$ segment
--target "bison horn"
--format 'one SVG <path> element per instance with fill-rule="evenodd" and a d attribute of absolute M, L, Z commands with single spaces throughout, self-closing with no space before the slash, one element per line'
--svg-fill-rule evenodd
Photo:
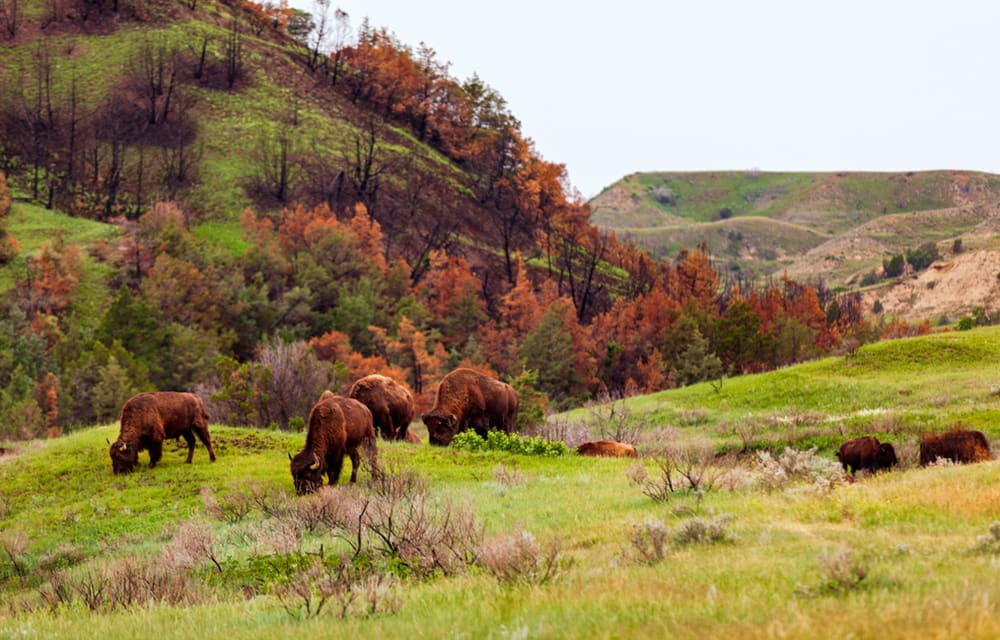
<path fill-rule="evenodd" d="M 319 469 L 320 467 L 320 461 L 317 455 L 314 452 L 313 458 L 314 462 L 309 468 L 309 469 L 314 471 Z"/>
<path fill-rule="evenodd" d="M 287 453 L 287 454 L 289 461 L 292 461 L 292 457 L 290 453 Z"/>
<path fill-rule="evenodd" d="M 126 451 L 127 449 L 127 443 L 123 442 L 121 448 L 122 451 Z"/>

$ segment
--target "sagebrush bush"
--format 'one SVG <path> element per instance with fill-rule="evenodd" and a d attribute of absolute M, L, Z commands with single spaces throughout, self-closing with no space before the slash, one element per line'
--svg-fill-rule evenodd
<path fill-rule="evenodd" d="M 656 563 L 664 559 L 669 551 L 670 529 L 661 520 L 654 518 L 649 518 L 640 524 L 633 524 L 631 530 L 630 541 L 632 545 L 632 550 L 637 554 L 640 561 L 650 564 Z"/>
<path fill-rule="evenodd" d="M 729 515 L 723 514 L 711 519 L 696 517 L 685 521 L 675 529 L 671 538 L 672 542 L 678 546 L 684 546 L 692 544 L 715 544 L 734 541 L 734 537 L 726 528 L 731 519 Z"/>
<path fill-rule="evenodd" d="M 541 584 L 552 580 L 571 565 L 571 560 L 563 555 L 560 544 L 556 538 L 544 546 L 538 543 L 534 536 L 529 532 L 521 530 L 510 534 L 503 534 L 489 539 L 480 546 L 478 557 L 480 565 L 492 574 L 499 581 L 504 584 L 523 583 Z"/>
<path fill-rule="evenodd" d="M 978 536 L 972 551 L 982 554 L 1000 554 L 1000 521 L 995 521 L 990 524 L 988 534 Z"/>
<path fill-rule="evenodd" d="M 818 592 L 822 594 L 831 593 L 844 593 L 864 587 L 869 574 L 869 569 L 864 559 L 853 553 L 850 549 L 843 548 L 833 552 L 823 551 L 818 560 L 822 579 L 818 587 Z"/>
<path fill-rule="evenodd" d="M 842 467 L 837 461 L 820 456 L 813 447 L 807 450 L 798 450 L 786 447 L 776 459 L 769 451 L 758 451 L 753 466 L 754 472 L 750 481 L 753 486 L 769 490 L 780 489 L 794 483 L 812 483 L 819 489 L 826 490 L 845 481 Z"/>

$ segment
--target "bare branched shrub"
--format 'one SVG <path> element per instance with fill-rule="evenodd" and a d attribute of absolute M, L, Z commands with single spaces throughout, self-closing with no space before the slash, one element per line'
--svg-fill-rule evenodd
<path fill-rule="evenodd" d="M 593 439 L 590 432 L 590 428 L 586 425 L 572 422 L 564 418 L 548 417 L 545 421 L 524 432 L 525 436 L 539 436 L 551 442 L 565 442 L 570 449 L 582 443 Z"/>
<path fill-rule="evenodd" d="M 659 519 L 651 518 L 640 524 L 633 524 L 630 539 L 633 551 L 637 554 L 640 561 L 650 564 L 654 564 L 663 560 L 669 551 L 670 529 Z"/>
<path fill-rule="evenodd" d="M 436 571 L 449 575 L 457 572 L 475 561 L 475 551 L 482 538 L 482 529 L 469 505 L 457 505 L 449 500 L 434 500 L 428 494 L 426 479 L 413 471 L 399 468 L 389 459 L 383 472 L 373 478 L 366 493 L 355 487 L 335 487 L 331 499 L 338 503 L 329 515 L 334 521 L 331 532 L 351 546 L 353 559 L 363 555 L 389 561 L 393 565 L 423 577 Z"/>
<path fill-rule="evenodd" d="M 163 551 L 163 559 L 167 565 L 183 570 L 189 570 L 197 568 L 208 562 L 212 563 L 217 571 L 221 572 L 223 568 L 216 552 L 214 535 L 208 526 L 189 523 L 184 523 Z"/>
<path fill-rule="evenodd" d="M 27 566 L 25 556 L 28 546 L 29 538 L 24 532 L 16 530 L 9 530 L 0 535 L 0 547 L 7 562 L 16 576 L 23 579 L 27 574 Z"/>
<path fill-rule="evenodd" d="M 995 521 L 989 525 L 989 534 L 978 536 L 973 551 L 982 554 L 990 554 L 995 555 L 1000 554 L 1000 521 Z"/>
<path fill-rule="evenodd" d="M 357 595 L 351 588 L 353 571 L 349 563 L 343 562 L 334 567 L 314 566 L 297 574 L 288 583 L 275 588 L 275 593 L 285 610 L 291 617 L 309 619 L 320 615 L 328 602 L 333 598 L 340 603 L 340 618 L 345 618 Z"/>
<path fill-rule="evenodd" d="M 373 615 L 379 612 L 392 614 L 398 612 L 402 605 L 402 596 L 400 590 L 400 580 L 395 576 L 382 573 L 370 573 L 352 586 L 352 591 L 356 593 L 360 601 L 366 605 L 366 614 Z"/>
<path fill-rule="evenodd" d="M 732 423 L 724 423 L 720 424 L 720 431 L 725 434 L 735 436 L 739 438 L 741 442 L 741 453 L 748 453 L 764 429 L 764 425 L 757 419 L 751 416 L 747 416 Z"/>
<path fill-rule="evenodd" d="M 588 407 L 588 416 L 586 421 L 592 433 L 598 434 L 599 439 L 616 441 L 634 445 L 638 444 L 640 434 L 647 425 L 641 420 L 633 417 L 630 405 L 623 399 L 608 400 L 603 399 Z"/>
<path fill-rule="evenodd" d="M 258 543 L 269 553 L 289 554 L 299 549 L 302 541 L 303 533 L 303 527 L 296 518 L 277 518 L 266 521 L 262 526 L 258 538 Z"/>
<path fill-rule="evenodd" d="M 69 582 L 69 586 L 87 609 L 93 612 L 99 611 L 106 606 L 107 598 L 105 593 L 108 589 L 108 581 L 106 577 L 95 572 L 88 572 L 77 579 Z"/>
<path fill-rule="evenodd" d="M 512 534 L 505 534 L 489 539 L 481 545 L 479 553 L 479 563 L 501 582 L 506 584 L 521 583 L 543 584 L 551 580 L 570 566 L 571 561 L 563 556 L 560 543 L 554 539 L 543 547 L 529 531 L 518 531 Z"/>
<path fill-rule="evenodd" d="M 821 554 L 818 561 L 822 577 L 818 590 L 821 593 L 845 593 L 862 587 L 869 574 L 868 564 L 845 547 L 832 553 L 825 551 Z"/>
<path fill-rule="evenodd" d="M 120 610 L 151 603 L 177 605 L 195 601 L 196 589 L 187 572 L 177 570 L 162 563 L 142 561 L 134 558 L 126 558 L 115 562 L 105 569 L 104 580 L 107 603 L 110 608 Z"/>
<path fill-rule="evenodd" d="M 44 582 L 36 588 L 36 592 L 46 609 L 52 614 L 56 614 L 60 609 L 70 605 L 74 599 L 73 591 L 70 585 L 66 579 L 66 575 L 64 571 L 48 571 Z"/>
<path fill-rule="evenodd" d="M 252 512 L 255 505 L 255 498 L 246 492 L 236 491 L 230 493 L 220 499 L 211 487 L 203 487 L 200 494 L 202 502 L 208 514 L 215 519 L 233 524 L 241 522 Z"/>
<path fill-rule="evenodd" d="M 522 485 L 526 483 L 524 476 L 516 469 L 510 468 L 501 463 L 494 470 L 494 478 L 498 485 L 505 488 L 508 488 Z"/>
<path fill-rule="evenodd" d="M 649 473 L 645 465 L 641 462 L 637 462 L 625 472 L 626 477 L 631 484 L 642 486 L 649 480 Z"/>
<path fill-rule="evenodd" d="M 648 478 L 642 485 L 643 493 L 657 501 L 668 501 L 672 494 L 682 491 L 702 492 L 713 489 L 731 463 L 729 459 L 717 459 L 710 445 L 704 444 L 683 447 L 671 445 L 660 448 L 652 457 L 659 473 Z"/>
<path fill-rule="evenodd" d="M 343 499 L 343 494 L 337 490 L 339 488 L 325 485 L 318 491 L 301 498 L 286 512 L 285 517 L 293 517 L 306 532 L 315 533 L 329 530 L 346 519 L 345 512 L 349 502 Z"/>
<path fill-rule="evenodd" d="M 724 514 L 711 519 L 699 518 L 691 518 L 675 529 L 672 540 L 676 546 L 683 546 L 693 544 L 715 544 L 732 541 L 734 537 L 725 529 L 732 517 Z"/>
<path fill-rule="evenodd" d="M 677 423 L 682 426 L 699 426 L 708 423 L 709 413 L 707 410 L 699 408 L 686 408 L 679 411 L 677 417 Z"/>

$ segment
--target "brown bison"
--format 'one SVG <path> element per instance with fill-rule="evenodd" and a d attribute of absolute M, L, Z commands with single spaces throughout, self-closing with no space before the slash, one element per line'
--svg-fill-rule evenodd
<path fill-rule="evenodd" d="M 341 397 L 325 391 L 309 414 L 305 448 L 289 460 L 296 492 L 300 495 L 317 491 L 323 485 L 323 474 L 327 475 L 331 485 L 337 483 L 342 469 L 344 456 L 349 455 L 352 462 L 351 483 L 356 482 L 360 461 L 359 449 L 363 448 L 370 467 L 374 472 L 376 461 L 376 439 L 371 412 L 365 405 L 353 399 Z"/>
<path fill-rule="evenodd" d="M 510 385 L 468 368 L 459 368 L 446 375 L 439 384 L 435 406 L 421 417 L 429 432 L 429 443 L 446 447 L 458 432 L 471 428 L 485 438 L 491 427 L 497 427 L 507 433 L 514 431 L 518 407 L 518 395 Z"/>
<path fill-rule="evenodd" d="M 388 440 L 406 440 L 407 428 L 414 415 L 414 403 L 412 394 L 407 387 L 386 376 L 373 374 L 357 380 L 350 389 L 348 396 L 364 404 L 371 411 L 374 425 L 378 434 Z"/>
<path fill-rule="evenodd" d="M 946 459 L 958 463 L 974 463 L 991 459 L 989 444 L 982 432 L 973 430 L 954 430 L 938 435 L 928 435 L 923 438 L 920 445 L 920 464 L 924 466 L 932 463 L 938 459 Z"/>
<path fill-rule="evenodd" d="M 848 440 L 843 443 L 837 453 L 837 457 L 844 469 L 854 475 L 857 470 L 866 470 L 872 473 L 891 468 L 899 463 L 893 445 L 889 443 L 880 443 L 876 437 L 868 436 Z"/>
<path fill-rule="evenodd" d="M 589 456 L 618 457 L 636 457 L 637 453 L 634 445 L 613 441 L 592 441 L 580 444 L 577 448 L 578 455 Z"/>
<path fill-rule="evenodd" d="M 188 445 L 187 463 L 192 463 L 196 435 L 205 446 L 213 463 L 216 458 L 207 427 L 207 417 L 203 406 L 198 397 L 190 393 L 172 392 L 148 392 L 135 395 L 126 402 L 122 409 L 118 439 L 110 445 L 110 455 L 114 474 L 131 472 L 138 462 L 138 452 L 144 449 L 149 451 L 151 469 L 161 460 L 163 439 L 184 437 Z"/>

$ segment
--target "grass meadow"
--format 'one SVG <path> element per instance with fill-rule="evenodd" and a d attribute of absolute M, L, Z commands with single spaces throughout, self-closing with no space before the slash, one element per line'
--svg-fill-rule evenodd
<path fill-rule="evenodd" d="M 112 476 L 107 451 L 118 425 L 99 425 L 52 441 L 19 444 L 0 463 L 0 638 L 264 638 L 304 636 L 495 638 L 659 638 L 1000 637 L 1000 505 L 999 463 L 916 467 L 916 442 L 921 433 L 963 423 L 997 439 L 1000 330 L 991 328 L 865 346 L 850 357 L 831 358 L 761 375 L 724 380 L 722 386 L 699 385 L 552 416 L 550 430 L 598 437 L 615 425 L 638 441 L 639 460 L 530 456 L 380 442 L 381 480 L 363 469 L 357 486 L 326 489 L 317 496 L 294 496 L 287 456 L 301 449 L 305 435 L 211 425 L 219 460 L 212 465 L 200 443 L 192 465 L 184 465 L 184 446 L 171 440 L 157 469 L 148 469 L 144 452 L 137 473 Z M 898 471 L 850 481 L 840 471 L 833 454 L 844 437 L 870 433 L 895 443 L 903 461 Z M 681 479 L 692 470 L 705 472 L 695 492 Z M 351 529 L 351 522 L 382 517 L 377 527 Z M 711 452 L 700 458 L 684 455 L 695 450 Z"/>

